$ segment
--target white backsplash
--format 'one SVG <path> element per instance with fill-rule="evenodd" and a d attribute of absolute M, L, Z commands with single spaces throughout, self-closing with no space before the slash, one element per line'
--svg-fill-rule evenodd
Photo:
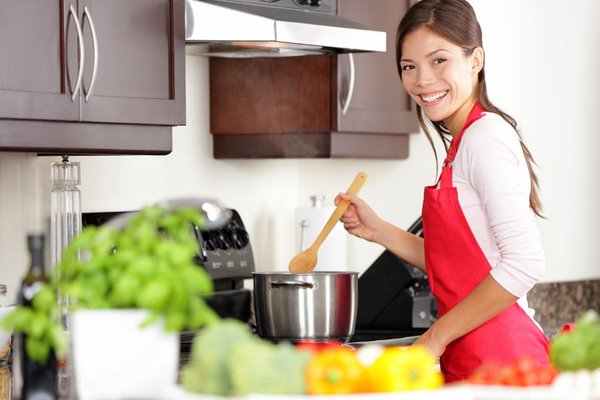
<path fill-rule="evenodd" d="M 26 237 L 27 233 L 47 232 L 46 216 L 48 215 L 49 203 L 49 172 L 44 177 L 40 164 L 46 160 L 49 166 L 50 160 L 46 158 L 39 158 L 32 154 L 6 153 L 0 153 L 0 282 L 8 285 L 8 297 L 14 300 L 20 280 L 27 270 L 29 259 L 26 246 Z M 45 247 L 49 245 L 48 239 Z"/>

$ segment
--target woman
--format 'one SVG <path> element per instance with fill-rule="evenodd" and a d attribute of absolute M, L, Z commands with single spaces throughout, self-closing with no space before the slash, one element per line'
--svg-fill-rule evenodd
<path fill-rule="evenodd" d="M 537 178 L 532 169 L 532 157 L 517 131 L 515 121 L 491 103 L 487 95 L 481 29 L 471 6 L 465 0 L 422 0 L 411 7 L 399 25 L 396 43 L 398 69 L 403 86 L 416 103 L 419 122 L 434 147 L 427 125 L 434 127 L 448 151 L 438 183 L 425 189 L 422 213 L 424 240 L 380 219 L 361 198 L 341 193 L 336 200 L 347 199 L 352 203 L 341 219 L 351 234 L 382 245 L 400 257 L 427 272 L 432 292 L 437 299 L 440 318 L 416 341 L 438 357 L 447 382 L 466 379 L 482 362 L 510 363 L 524 354 L 533 357 L 541 363 L 548 364 L 547 339 L 527 311 L 526 293 L 544 273 L 544 255 L 534 216 L 542 214 L 537 192 Z"/>

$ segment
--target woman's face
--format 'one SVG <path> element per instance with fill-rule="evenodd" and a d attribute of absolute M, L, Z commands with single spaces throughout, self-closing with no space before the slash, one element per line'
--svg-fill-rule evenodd
<path fill-rule="evenodd" d="M 432 121 L 443 121 L 452 134 L 456 135 L 462 128 L 475 101 L 477 79 L 477 75 L 483 64 L 483 52 L 481 48 L 476 48 L 471 55 L 466 55 L 462 48 L 422 27 L 406 36 L 402 45 L 402 58 L 400 62 L 403 86 L 416 103 L 421 106 L 428 118 Z"/>

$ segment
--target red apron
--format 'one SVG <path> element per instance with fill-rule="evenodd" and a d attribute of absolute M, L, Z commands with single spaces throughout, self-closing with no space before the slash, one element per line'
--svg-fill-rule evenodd
<path fill-rule="evenodd" d="M 441 173 L 439 184 L 425 188 L 422 216 L 425 252 L 425 260 L 431 291 L 436 298 L 440 317 L 462 300 L 490 273 L 491 267 L 475 238 L 467 222 L 459 204 L 457 190 L 452 183 L 452 164 L 465 129 L 482 116 L 483 110 L 478 102 L 472 109 L 464 127 L 460 133 L 452 142 Z M 441 368 L 447 382 L 466 379 L 482 362 L 511 363 L 521 356 L 530 355 L 543 364 L 548 364 L 547 338 L 518 304 L 516 302 L 498 315 L 462 337 L 450 343 L 442 355 L 440 361 Z"/>

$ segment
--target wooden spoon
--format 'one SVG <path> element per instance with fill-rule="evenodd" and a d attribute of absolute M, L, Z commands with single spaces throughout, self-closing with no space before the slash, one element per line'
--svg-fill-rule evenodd
<path fill-rule="evenodd" d="M 317 253 L 319 248 L 340 218 L 344 213 L 350 204 L 349 200 L 341 200 L 321 231 L 311 246 L 294 257 L 289 264 L 289 271 L 295 274 L 302 274 L 311 272 L 315 267 L 317 263 Z M 365 172 L 359 172 L 350 186 L 346 193 L 351 194 L 357 194 L 365 182 L 368 176 Z"/>

